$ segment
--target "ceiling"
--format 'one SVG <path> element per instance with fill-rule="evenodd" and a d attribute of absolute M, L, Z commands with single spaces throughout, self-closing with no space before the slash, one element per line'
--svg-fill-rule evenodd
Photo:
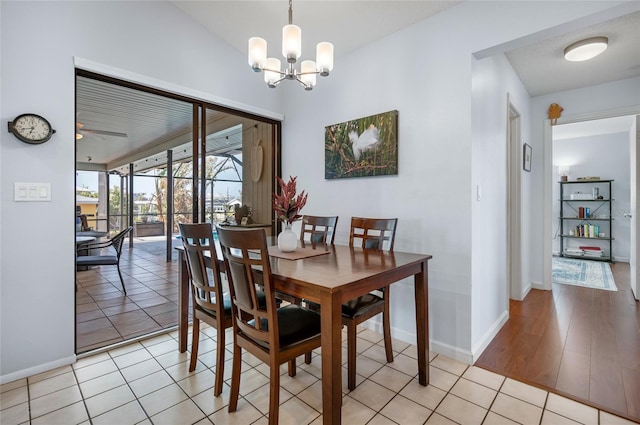
<path fill-rule="evenodd" d="M 76 79 L 76 133 L 83 136 L 76 141 L 76 156 L 79 169 L 91 169 L 103 165 L 109 170 L 115 170 L 123 174 L 128 174 L 128 164 L 133 162 L 136 173 L 166 163 L 166 150 L 172 149 L 174 162 L 192 158 L 192 119 L 193 107 L 190 103 L 81 76 Z M 240 120 L 245 126 L 253 123 L 246 119 L 229 119 L 228 114 L 207 108 L 207 128 L 215 129 L 207 136 L 207 152 L 215 152 L 219 154 L 232 154 L 241 152 L 243 127 L 238 124 Z M 225 124 L 217 124 L 220 120 L 225 120 Z"/>
<path fill-rule="evenodd" d="M 77 87 L 77 120 L 82 126 L 83 138 L 77 142 L 77 159 L 81 167 L 90 168 L 87 164 L 108 164 L 112 168 L 163 150 L 149 148 L 154 145 L 166 149 L 168 144 L 186 143 L 190 140 L 191 104 L 98 81 L 80 78 Z M 582 25 L 574 24 L 571 31 L 556 30 L 553 36 L 536 35 L 536 40 L 517 43 L 518 47 L 502 49 L 531 96 L 578 88 L 640 75 L 640 10 L 596 24 Z M 335 45 L 336 66 L 339 66 L 340 56 L 456 5 L 460 1 L 366 1 L 342 1 L 296 0 L 293 5 L 293 22 L 299 25 L 303 32 L 302 58 L 315 56 L 315 43 L 329 40 Z M 288 1 L 173 1 L 175 6 L 245 55 L 248 37 L 261 36 L 267 40 L 270 54 L 279 56 L 281 27 L 287 23 Z M 593 35 L 606 35 L 611 45 L 603 54 L 593 60 L 581 63 L 569 63 L 562 58 L 563 48 L 576 41 Z M 127 138 L 106 134 L 93 134 L 86 130 L 96 130 L 125 133 Z M 190 153 L 186 144 L 184 155 Z"/>
<path fill-rule="evenodd" d="M 640 11 L 559 35 L 506 52 L 507 58 L 532 97 L 543 95 L 560 91 L 590 86 L 596 84 L 640 76 Z M 609 46 L 605 52 L 591 60 L 584 62 L 570 62 L 563 59 L 564 49 L 572 43 L 595 36 L 604 36 L 609 38 Z"/>

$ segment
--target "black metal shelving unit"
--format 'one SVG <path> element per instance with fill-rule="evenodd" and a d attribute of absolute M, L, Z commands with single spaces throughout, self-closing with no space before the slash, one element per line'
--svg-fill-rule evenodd
<path fill-rule="evenodd" d="M 613 180 L 575 180 L 573 181 L 560 181 L 560 230 L 560 256 L 565 257 L 587 259 L 597 261 L 613 261 L 612 245 L 614 240 L 612 232 L 612 184 Z M 600 257 L 567 253 L 567 240 L 582 240 L 594 246 L 608 247 L 608 252 Z M 576 227 L 585 225 L 590 226 L 599 226 L 600 230 L 597 235 L 588 236 L 577 234 Z M 572 195 L 576 198 L 589 198 L 589 193 L 567 193 L 571 188 L 588 188 L 591 194 L 591 199 L 572 199 Z M 579 217 L 579 207 L 590 208 L 589 216 Z M 594 188 L 598 189 L 600 198 L 594 197 Z M 604 233 L 606 237 L 599 237 L 599 233 Z M 574 230 L 574 234 L 570 234 L 570 230 Z"/>

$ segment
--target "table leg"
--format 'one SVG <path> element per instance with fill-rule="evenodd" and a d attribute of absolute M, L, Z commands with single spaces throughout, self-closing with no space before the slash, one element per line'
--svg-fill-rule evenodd
<path fill-rule="evenodd" d="M 342 326 L 341 305 L 340 301 L 337 297 L 330 294 L 324 294 L 321 298 L 321 330 L 322 358 L 322 389 L 323 425 L 339 425 L 341 421 L 342 387 L 342 361 L 341 332 Z"/>
<path fill-rule="evenodd" d="M 185 352 L 187 349 L 188 327 L 188 316 L 189 294 L 189 287 L 188 272 L 184 251 L 178 251 L 178 261 L 179 265 L 178 274 L 178 332 L 179 352 Z"/>
<path fill-rule="evenodd" d="M 424 386 L 429 385 L 429 350 L 428 297 L 428 276 L 427 261 L 425 260 L 422 265 L 422 271 L 414 276 L 416 312 L 417 351 L 418 359 L 418 371 L 419 383 Z"/>

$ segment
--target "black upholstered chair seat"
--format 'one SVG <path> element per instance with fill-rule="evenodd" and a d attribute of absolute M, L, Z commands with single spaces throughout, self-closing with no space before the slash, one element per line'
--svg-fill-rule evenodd
<path fill-rule="evenodd" d="M 118 259 L 116 255 L 97 255 L 95 256 L 81 256 L 77 257 L 76 262 L 77 266 L 82 266 L 87 265 L 87 266 L 110 265 L 118 265 Z"/>
<path fill-rule="evenodd" d="M 351 300 L 343 304 L 342 305 L 342 315 L 349 318 L 353 318 L 356 316 L 365 314 L 369 309 L 380 304 L 384 303 L 384 299 L 372 293 L 368 293 L 364 295 Z"/>
<path fill-rule="evenodd" d="M 282 349 L 288 346 L 316 336 L 320 333 L 321 327 L 320 315 L 315 312 L 294 304 L 277 309 L 280 348 Z M 262 319 L 262 324 L 265 330 L 268 330 L 268 323 L 266 319 Z M 261 345 L 267 347 L 266 344 L 260 341 L 255 341 Z"/>
<path fill-rule="evenodd" d="M 229 294 L 225 294 L 223 298 L 223 307 L 225 315 L 230 317 L 232 313 L 232 305 L 231 300 Z M 257 295 L 259 307 L 265 310 L 266 306 L 266 294 L 262 291 L 258 291 L 256 295 Z M 199 306 L 195 307 L 198 308 L 210 314 L 215 315 L 215 311 Z"/>

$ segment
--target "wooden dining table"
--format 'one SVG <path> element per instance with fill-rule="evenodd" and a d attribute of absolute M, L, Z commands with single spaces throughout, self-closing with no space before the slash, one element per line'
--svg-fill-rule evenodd
<path fill-rule="evenodd" d="M 321 347 L 323 424 L 341 424 L 342 389 L 342 303 L 385 286 L 413 276 L 416 326 L 418 378 L 420 385 L 426 386 L 429 382 L 428 364 L 429 354 L 428 293 L 428 262 L 433 256 L 424 254 L 361 249 L 347 246 L 317 244 L 311 248 L 326 251 L 322 254 L 300 259 L 289 259 L 270 256 L 275 289 L 298 298 L 313 301 L 321 306 Z M 178 247 L 180 268 L 178 278 L 178 319 L 180 352 L 186 352 L 189 320 L 189 279 L 182 247 Z"/>

